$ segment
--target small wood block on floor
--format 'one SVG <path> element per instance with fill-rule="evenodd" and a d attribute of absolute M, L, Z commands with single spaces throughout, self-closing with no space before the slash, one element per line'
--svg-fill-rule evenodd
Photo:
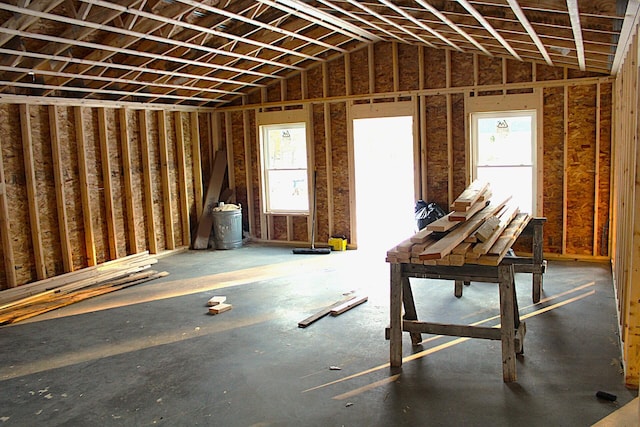
<path fill-rule="evenodd" d="M 339 307 L 343 305 L 347 302 L 355 299 L 355 296 L 351 296 L 346 299 L 339 301 L 331 305 L 308 317 L 298 323 L 298 327 L 305 328 L 311 324 L 322 318 L 326 316 L 335 308 Z"/>
<path fill-rule="evenodd" d="M 220 303 L 214 306 L 210 307 L 209 306 L 208 312 L 209 310 L 209 314 L 213 314 L 213 315 L 222 313 L 228 311 L 232 309 L 232 305 L 230 304 L 224 303 Z"/>
<path fill-rule="evenodd" d="M 337 316 L 369 300 L 367 296 L 362 296 L 346 302 L 330 310 L 331 316 Z"/>
<path fill-rule="evenodd" d="M 218 305 L 225 302 L 226 300 L 226 296 L 214 296 L 208 300 L 207 305 L 208 306 L 210 307 Z"/>

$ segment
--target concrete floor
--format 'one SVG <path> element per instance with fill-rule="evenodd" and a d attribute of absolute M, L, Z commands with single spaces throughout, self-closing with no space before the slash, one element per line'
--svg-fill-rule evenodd
<path fill-rule="evenodd" d="M 404 363 L 401 373 L 391 372 L 388 366 L 388 342 L 384 340 L 384 329 L 388 322 L 388 268 L 383 253 L 335 252 L 329 255 L 292 255 L 290 249 L 250 245 L 231 251 L 188 251 L 161 259 L 155 269 L 170 271 L 170 276 L 70 306 L 0 330 L 0 424 L 8 426 L 145 426 L 149 425 L 196 426 L 589 426 L 631 401 L 638 393 L 623 387 L 616 310 L 608 264 L 550 261 L 541 303 L 532 306 L 530 275 L 517 275 L 518 301 L 527 325 L 524 358 L 518 361 L 518 382 L 509 384 L 502 383 L 500 342 L 427 336 L 421 347 L 412 348 L 408 335 L 404 337 L 404 354 L 416 357 Z M 453 295 L 453 282 L 412 280 L 419 317 L 426 320 L 467 324 L 484 321 L 483 325 L 497 324 L 498 294 L 496 285 L 472 283 L 458 300 Z M 351 292 L 370 297 L 368 302 L 337 317 L 327 317 L 302 330 L 296 323 Z M 216 316 L 208 315 L 205 304 L 212 295 L 226 295 L 233 310 Z M 615 402 L 597 400 L 595 393 L 600 390 L 618 395 Z"/>

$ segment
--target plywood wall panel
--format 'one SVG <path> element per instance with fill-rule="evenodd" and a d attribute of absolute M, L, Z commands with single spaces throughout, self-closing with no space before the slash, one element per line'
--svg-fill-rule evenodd
<path fill-rule="evenodd" d="M 47 278 L 64 273 L 62 258 L 55 191 L 55 183 L 53 177 L 53 156 L 52 152 L 48 110 L 47 106 L 30 106 L 29 110 L 31 126 L 31 136 L 33 148 L 33 157 L 36 182 L 36 190 L 41 233 L 40 237 L 42 244 Z"/>
<path fill-rule="evenodd" d="M 523 62 L 512 60 L 508 60 L 506 65 L 507 69 L 506 78 L 506 83 L 519 83 L 530 82 L 532 81 L 533 65 L 532 63 Z M 516 89 L 507 91 L 508 94 L 531 93 L 532 89 L 526 88 L 528 89 Z"/>
<path fill-rule="evenodd" d="M 83 124 L 85 135 L 85 152 L 88 175 L 89 196 L 97 264 L 109 261 L 108 250 L 109 246 L 108 241 L 108 234 L 106 222 L 103 177 L 98 125 L 97 110 L 90 108 L 83 108 Z"/>
<path fill-rule="evenodd" d="M 65 190 L 65 205 L 68 221 L 67 226 L 72 255 L 72 264 L 74 270 L 86 267 L 86 262 L 84 254 L 86 254 L 86 247 L 84 237 L 84 231 L 82 207 L 82 203 L 80 193 L 80 186 L 78 160 L 76 144 L 75 120 L 73 108 L 60 106 L 56 108 L 56 113 L 58 120 L 59 141 L 61 154 L 61 166 Z"/>
<path fill-rule="evenodd" d="M 563 218 L 564 146 L 564 88 L 546 88 L 544 92 L 543 118 L 544 122 L 543 137 L 544 150 L 543 177 L 543 215 L 547 220 L 544 226 L 544 252 L 561 253 L 563 244 Z"/>
<path fill-rule="evenodd" d="M 503 80 L 502 59 L 493 57 L 487 57 L 479 54 L 478 59 L 478 85 L 493 85 L 502 84 Z M 481 91 L 480 94 L 485 95 L 497 95 L 502 93 L 502 91 Z"/>
<path fill-rule="evenodd" d="M 413 45 L 398 44 L 398 54 L 399 82 L 399 90 L 404 91 L 419 90 L 419 58 L 418 47 Z"/>
<path fill-rule="evenodd" d="M 286 80 L 286 84 L 287 100 L 295 100 L 302 99 L 302 80 L 300 74 Z"/>
<path fill-rule="evenodd" d="M 324 96 L 323 91 L 323 84 L 322 86 L 323 78 L 323 70 L 321 66 L 317 66 L 309 70 L 307 74 L 307 87 L 308 97 L 314 99 L 322 98 Z"/>
<path fill-rule="evenodd" d="M 349 179 L 347 130 L 346 115 L 346 105 L 343 103 L 335 103 L 330 106 L 331 115 L 332 137 L 332 164 L 333 188 L 334 192 L 333 196 L 334 210 L 334 233 L 350 237 Z"/>
<path fill-rule="evenodd" d="M 22 147 L 19 110 L 18 105 L 2 105 L 2 120 L 0 120 L 0 133 L 5 174 L 7 202 L 9 212 L 15 262 L 15 272 L 17 284 L 23 284 L 36 279 L 35 268 L 29 223 L 29 215 Z"/>
<path fill-rule="evenodd" d="M 290 240 L 296 241 L 300 241 L 305 242 L 310 240 L 311 236 L 308 235 L 307 218 L 299 216 L 295 216 L 291 218 L 292 224 L 293 233 Z M 326 242 L 326 239 L 320 237 L 316 231 L 315 240 L 318 242 Z M 309 221 L 311 221 L 311 216 L 309 216 Z M 316 224 L 317 227 L 317 221 Z"/>
<path fill-rule="evenodd" d="M 564 69 L 560 67 L 552 67 L 547 65 L 541 64 L 536 64 L 536 81 L 562 80 L 564 73 Z"/>
<path fill-rule="evenodd" d="M 262 205 L 260 195 L 261 172 L 259 156 L 259 139 L 257 134 L 256 119 L 256 114 L 255 110 L 250 110 L 247 112 L 248 118 L 248 128 L 247 133 L 248 139 L 245 143 L 249 145 L 249 150 L 251 166 L 252 190 L 252 210 L 250 213 L 248 205 L 243 206 L 243 217 L 252 214 L 254 219 L 254 227 L 258 230 L 261 226 L 261 219 Z M 249 226 L 244 229 L 248 230 Z"/>
<path fill-rule="evenodd" d="M 272 220 L 273 226 L 271 239 L 273 240 L 288 241 L 287 234 L 288 227 L 287 222 L 287 217 L 282 215 L 273 215 Z"/>
<path fill-rule="evenodd" d="M 328 63 L 328 96 L 331 97 L 338 96 L 342 96 L 346 95 L 345 66 L 345 62 L 343 58 L 339 58 Z M 321 79 L 316 84 L 320 85 Z"/>
<path fill-rule="evenodd" d="M 466 178 L 466 130 L 465 125 L 464 94 L 453 94 L 451 97 L 452 110 L 451 108 L 452 115 L 451 120 L 455 124 L 452 128 L 453 160 L 453 193 L 455 197 L 463 192 L 467 185 Z"/>
<path fill-rule="evenodd" d="M 365 94 L 370 93 L 369 84 L 368 49 L 364 48 L 350 54 L 351 78 L 351 88 L 353 94 Z"/>
<path fill-rule="evenodd" d="M 246 182 L 246 167 L 252 167 L 252 165 L 247 165 L 245 160 L 244 139 L 243 112 L 231 112 L 231 141 L 227 141 L 227 144 L 232 144 L 234 164 L 228 166 L 234 168 L 234 172 L 236 187 L 236 201 L 246 208 L 248 205 L 248 198 L 247 186 L 251 184 Z M 248 229 L 249 225 L 248 219 L 248 215 L 242 215 L 243 229 Z"/>
<path fill-rule="evenodd" d="M 612 162 L 611 150 L 612 146 L 612 106 L 613 102 L 612 93 L 612 84 L 601 84 L 600 107 L 600 147 L 599 154 L 598 213 L 597 245 L 598 251 L 595 255 L 606 256 L 610 255 L 608 246 L 610 229 L 609 231 L 609 208 L 611 192 L 610 178 Z"/>
<path fill-rule="evenodd" d="M 472 55 L 464 54 L 453 51 L 451 53 L 451 87 L 470 86 L 474 85 L 474 75 L 473 71 L 474 67 Z"/>
<path fill-rule="evenodd" d="M 585 86 L 569 87 L 569 107 L 567 161 L 567 236 L 566 249 L 568 253 L 588 255 L 592 253 L 593 246 L 593 217 L 595 174 L 595 144 L 596 90 L 595 86 Z"/>
<path fill-rule="evenodd" d="M 394 90 L 394 82 L 393 78 L 394 70 L 394 56 L 393 45 L 390 43 L 379 44 L 379 43 L 374 45 L 374 70 L 375 86 L 374 90 L 378 93 L 391 92 Z"/>
<path fill-rule="evenodd" d="M 279 82 L 278 84 L 272 85 L 267 88 L 267 97 L 266 101 L 269 102 L 275 102 L 282 101 L 281 94 L 281 86 Z"/>
<path fill-rule="evenodd" d="M 120 140 L 120 129 L 119 114 L 118 110 L 109 108 L 105 110 L 107 118 L 107 129 L 109 153 L 111 167 L 110 174 L 112 182 L 112 195 L 114 215 L 117 238 L 116 240 L 117 244 L 116 250 L 119 258 L 127 255 L 127 235 L 125 231 L 127 226 L 126 217 L 126 209 L 123 171 L 122 148 Z"/>
<path fill-rule="evenodd" d="M 425 88 L 429 89 L 446 87 L 446 70 L 445 53 L 444 51 L 430 48 L 424 48 L 424 66 Z"/>
<path fill-rule="evenodd" d="M 316 209 L 316 237 L 323 240 L 329 237 L 329 232 L 328 228 L 329 220 L 327 182 L 327 162 L 326 157 L 327 143 L 325 129 L 325 122 L 324 107 L 321 105 L 314 105 L 312 110 L 313 118 L 313 144 L 315 164 L 315 169 L 317 173 L 317 188 L 316 192 L 317 196 Z M 308 240 L 307 234 L 309 234 L 305 228 L 303 237 Z"/>
<path fill-rule="evenodd" d="M 445 210 L 448 210 L 448 162 L 446 104 L 446 96 L 431 96 L 426 98 L 425 105 L 426 109 L 424 118 L 426 126 L 427 172 L 427 193 L 430 199 L 426 202 L 435 202 Z"/>

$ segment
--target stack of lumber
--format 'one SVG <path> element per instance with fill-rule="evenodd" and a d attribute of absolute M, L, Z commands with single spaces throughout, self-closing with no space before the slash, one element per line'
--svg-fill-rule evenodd
<path fill-rule="evenodd" d="M 491 193 L 488 183 L 475 180 L 454 202 L 449 214 L 433 222 L 410 238 L 402 242 L 387 252 L 387 263 L 407 263 L 433 265 L 450 265 L 459 266 L 465 264 L 498 265 L 502 260 L 531 218 L 528 214 L 519 212 L 518 207 L 509 204 L 510 198 L 496 202 L 491 199 Z"/>
<path fill-rule="evenodd" d="M 157 259 L 150 257 L 147 251 L 94 266 L 71 272 L 0 292 L 0 325 L 13 323 L 93 297 L 129 287 L 151 280 L 168 275 L 168 272 L 159 272 L 149 269 L 151 265 L 157 263 Z"/>

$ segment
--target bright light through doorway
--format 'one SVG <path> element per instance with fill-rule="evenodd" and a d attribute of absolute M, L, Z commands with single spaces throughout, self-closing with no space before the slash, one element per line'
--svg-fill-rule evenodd
<path fill-rule="evenodd" d="M 414 205 L 413 138 L 412 117 L 394 117 L 357 119 L 353 121 L 354 138 L 356 202 L 358 249 L 379 251 L 383 253 L 415 232 Z"/>

